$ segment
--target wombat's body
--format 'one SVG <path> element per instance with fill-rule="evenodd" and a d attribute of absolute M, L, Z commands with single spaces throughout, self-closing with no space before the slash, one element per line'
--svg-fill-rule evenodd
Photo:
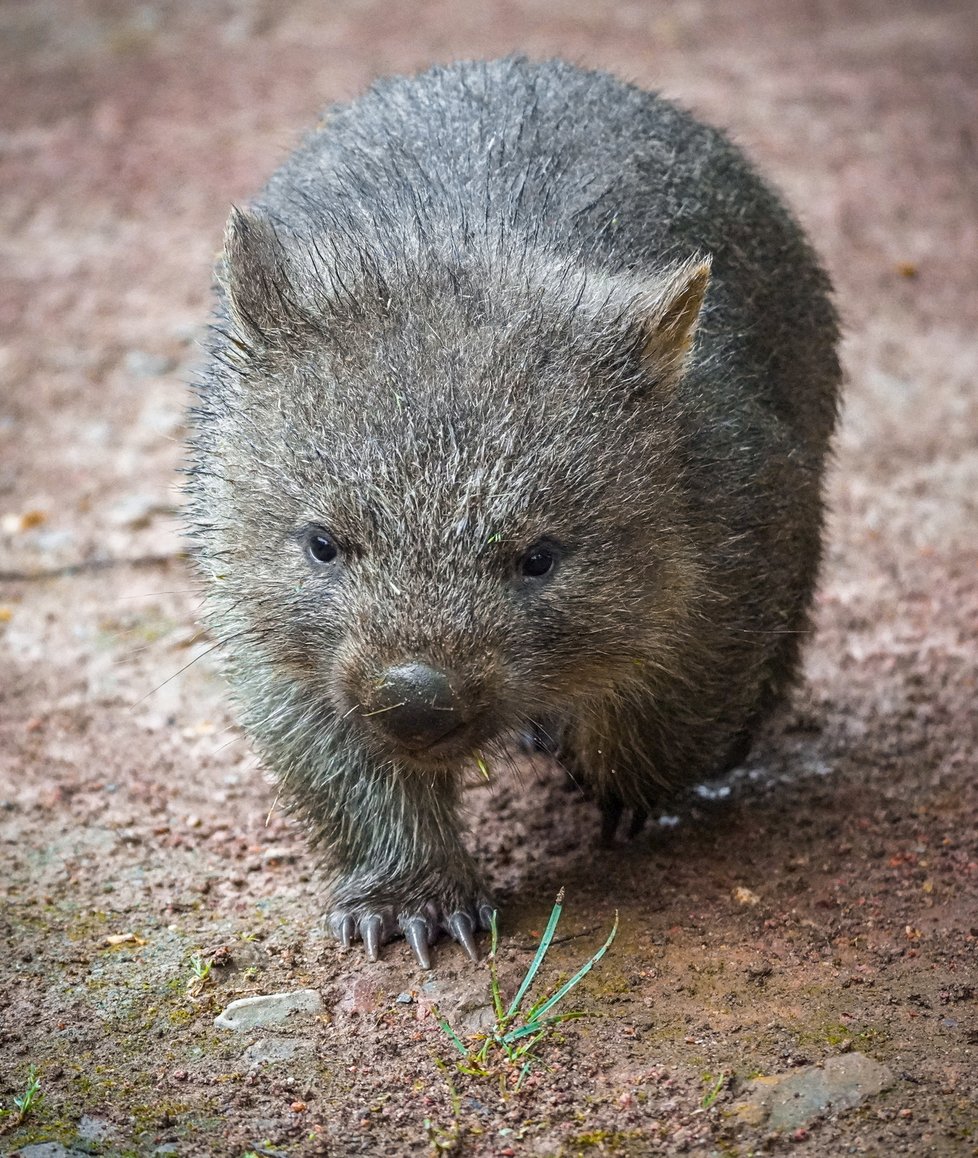
<path fill-rule="evenodd" d="M 245 726 L 332 866 L 333 927 L 344 941 L 361 934 L 369 951 L 400 928 L 426 963 L 426 944 L 444 926 L 468 947 L 488 905 L 478 870 L 460 842 L 456 813 L 461 775 L 516 734 L 534 729 L 594 791 L 612 825 L 624 805 L 641 814 L 661 788 L 719 773 L 746 753 L 753 730 L 794 678 L 820 553 L 822 470 L 837 408 L 836 324 L 826 280 L 792 217 L 725 138 L 664 101 L 606 76 L 560 64 L 507 61 L 459 65 L 380 83 L 353 105 L 336 108 L 273 177 L 251 213 L 232 216 L 220 278 L 219 318 L 195 416 L 190 482 L 192 531 Z"/>

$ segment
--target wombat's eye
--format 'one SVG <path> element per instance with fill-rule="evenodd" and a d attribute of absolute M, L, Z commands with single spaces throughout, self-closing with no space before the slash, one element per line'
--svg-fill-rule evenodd
<path fill-rule="evenodd" d="M 339 549 L 333 538 L 325 531 L 320 528 L 310 528 L 305 534 L 305 550 L 308 557 L 312 562 L 319 564 L 328 564 L 334 562 L 339 554 Z"/>
<path fill-rule="evenodd" d="M 528 578 L 540 578 L 548 574 L 556 564 L 557 558 L 557 550 L 552 544 L 541 542 L 530 547 L 520 558 L 518 564 L 518 569 L 520 576 Z"/>

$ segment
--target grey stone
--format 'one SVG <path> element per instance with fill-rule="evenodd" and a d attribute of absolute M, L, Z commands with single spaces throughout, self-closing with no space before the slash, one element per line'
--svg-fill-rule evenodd
<path fill-rule="evenodd" d="M 243 1059 L 248 1065 L 255 1066 L 282 1062 L 291 1060 L 300 1047 L 300 1043 L 291 1038 L 276 1036 L 267 1036 L 259 1039 L 247 1048 L 243 1055 Z"/>
<path fill-rule="evenodd" d="M 455 1012 L 456 1028 L 460 1028 L 463 1033 L 478 1033 L 492 1029 L 496 1023 L 496 1016 L 492 1005 L 481 1002 L 473 1002 L 460 1005 Z"/>
<path fill-rule="evenodd" d="M 281 1023 L 294 1014 L 316 1014 L 322 1010 L 322 1000 L 316 991 L 307 989 L 285 993 L 281 993 L 243 998 L 230 1003 L 214 1020 L 215 1026 L 241 1032 L 268 1025 Z"/>
<path fill-rule="evenodd" d="M 82 1115 L 79 1121 L 76 1132 L 79 1139 L 88 1142 L 101 1142 L 113 1139 L 117 1133 L 115 1126 L 106 1120 L 88 1115 Z"/>
<path fill-rule="evenodd" d="M 785 1074 L 762 1077 L 749 1083 L 747 1097 L 734 1106 L 734 1112 L 746 1123 L 757 1126 L 765 1124 L 773 1130 L 791 1130 L 805 1127 L 821 1115 L 837 1113 L 857 1106 L 868 1097 L 875 1095 L 893 1084 L 893 1076 L 885 1066 L 860 1053 L 854 1052 L 831 1058 L 820 1065 L 806 1067 Z"/>
<path fill-rule="evenodd" d="M 422 992 L 427 999 L 436 1003 L 451 1025 L 462 1034 L 481 1032 L 492 1028 L 496 1021 L 494 1009 L 487 1000 L 481 977 L 474 977 L 466 974 L 452 978 L 448 976 L 432 979 L 422 984 Z"/>

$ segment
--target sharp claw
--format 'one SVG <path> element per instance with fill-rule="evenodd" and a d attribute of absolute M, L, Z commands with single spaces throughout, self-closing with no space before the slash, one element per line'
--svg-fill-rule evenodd
<path fill-rule="evenodd" d="M 479 906 L 478 912 L 480 925 L 484 930 L 490 930 L 492 926 L 492 919 L 494 912 L 494 907 L 487 903 L 484 903 Z"/>
<path fill-rule="evenodd" d="M 473 924 L 471 918 L 464 912 L 455 912 L 449 919 L 448 925 L 450 933 L 463 947 L 472 961 L 478 962 L 480 958 L 473 935 Z"/>
<path fill-rule="evenodd" d="M 422 917 L 416 917 L 409 920 L 403 927 L 404 936 L 410 945 L 421 968 L 427 970 L 431 968 L 430 956 L 428 950 L 428 932 L 427 923 Z"/>
<path fill-rule="evenodd" d="M 338 913 L 331 916 L 328 923 L 330 934 L 339 942 L 344 950 L 349 949 L 355 932 L 355 922 L 351 916 Z"/>
<path fill-rule="evenodd" d="M 361 919 L 360 926 L 360 934 L 365 946 L 367 956 L 370 961 L 374 962 L 379 959 L 379 950 L 383 928 L 383 918 L 378 914 L 372 914 Z"/>

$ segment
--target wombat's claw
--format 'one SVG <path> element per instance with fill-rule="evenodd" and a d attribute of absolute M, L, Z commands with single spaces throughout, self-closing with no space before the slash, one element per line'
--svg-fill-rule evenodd
<path fill-rule="evenodd" d="M 383 939 L 384 929 L 384 919 L 378 914 L 371 914 L 362 918 L 360 922 L 360 934 L 364 944 L 368 960 L 374 962 L 379 959 L 379 949 Z"/>
<path fill-rule="evenodd" d="M 480 956 L 473 935 L 473 922 L 468 914 L 458 911 L 451 915 L 448 921 L 448 930 L 455 939 L 465 950 L 472 961 L 478 963 Z"/>
<path fill-rule="evenodd" d="M 343 949 L 348 950 L 351 946 L 356 927 L 352 916 L 346 916 L 333 918 L 331 922 L 332 931 L 337 940 L 339 940 Z"/>
<path fill-rule="evenodd" d="M 420 967 L 426 970 L 431 969 L 431 963 L 429 951 L 429 930 L 428 923 L 423 917 L 414 917 L 405 922 L 402 927 L 405 938 L 413 951 Z"/>
<path fill-rule="evenodd" d="M 367 959 L 373 963 L 380 958 L 381 947 L 399 934 L 404 936 L 420 968 L 426 970 L 432 968 L 430 947 L 444 930 L 465 950 L 469 958 L 476 963 L 481 959 L 475 939 L 479 929 L 490 929 L 494 908 L 488 900 L 481 898 L 466 907 L 449 909 L 434 901 L 406 907 L 406 911 L 398 914 L 396 909 L 383 905 L 366 912 L 334 911 L 328 919 L 329 930 L 345 951 L 358 939 L 362 941 Z"/>

